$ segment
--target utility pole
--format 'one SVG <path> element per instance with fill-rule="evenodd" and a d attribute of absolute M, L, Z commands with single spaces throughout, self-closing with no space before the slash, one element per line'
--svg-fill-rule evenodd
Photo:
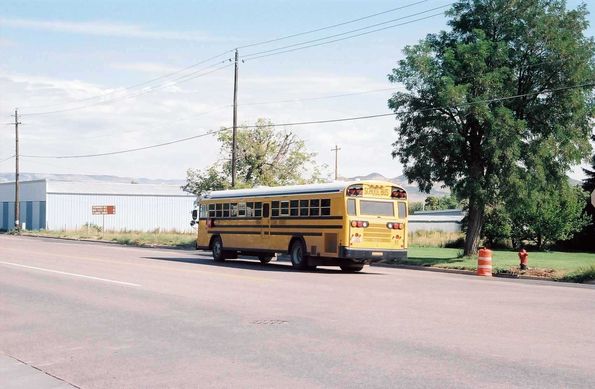
<path fill-rule="evenodd" d="M 338 151 L 342 149 L 335 145 L 335 148 L 330 150 L 335 152 L 335 182 L 338 178 Z"/>
<path fill-rule="evenodd" d="M 18 128 L 21 123 L 18 120 L 18 111 L 19 110 L 15 109 L 14 119 L 15 131 L 15 205 L 14 209 L 15 213 L 14 226 L 18 235 L 20 232 L 20 217 L 19 194 L 19 135 Z"/>
<path fill-rule="evenodd" d="M 236 152 L 237 144 L 236 146 L 237 128 L 237 100 L 238 78 L 238 51 L 236 48 L 235 53 L 234 81 L 233 113 L 233 121 L 232 144 L 232 173 L 231 184 L 232 188 L 235 188 L 236 174 Z"/>

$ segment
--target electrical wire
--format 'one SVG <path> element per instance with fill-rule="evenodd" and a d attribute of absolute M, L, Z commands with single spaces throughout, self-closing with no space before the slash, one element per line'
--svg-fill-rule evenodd
<path fill-rule="evenodd" d="M 422 0 L 424 1 L 419 1 L 402 6 L 369 15 L 324 27 L 318 28 L 311 30 L 280 37 L 261 41 L 237 47 L 237 49 L 241 49 L 251 47 L 262 45 L 292 38 L 309 34 L 326 30 L 354 23 L 381 15 L 393 12 L 399 10 L 411 7 L 423 3 L 428 2 L 428 0 Z"/>
<path fill-rule="evenodd" d="M 86 158 L 121 154 L 160 147 L 182 142 L 203 137 L 232 129 L 231 127 L 225 127 L 218 130 L 213 130 L 200 134 L 167 142 L 136 148 L 102 153 L 64 156 L 32 155 L 24 155 L 21 157 L 28 158 L 67 159 Z M 572 89 L 595 86 L 595 82 L 591 81 L 592 82 L 576 85 L 547 89 L 542 91 L 488 99 L 480 100 L 458 104 L 454 106 L 430 107 L 414 111 L 417 112 L 423 112 L 436 110 L 455 107 L 461 107 L 508 100 L 524 97 Z M 395 116 L 395 112 L 390 113 L 376 114 L 360 116 L 338 118 L 332 119 L 309 121 L 282 123 L 271 124 L 270 127 L 280 127 L 319 124 L 333 123 L 368 119 L 391 116 Z M 256 128 L 259 126 L 253 125 L 241 127 L 247 129 Z"/>
<path fill-rule="evenodd" d="M 198 73 L 210 68 L 214 65 L 202 69 L 189 74 L 156 86 L 144 91 L 141 91 L 135 94 L 118 97 L 104 101 L 99 101 L 94 103 L 68 108 L 58 110 L 26 113 L 28 112 L 19 114 L 22 116 L 36 116 L 45 115 L 68 112 L 79 110 L 99 105 L 103 105 L 112 103 L 116 101 L 131 99 L 146 94 L 151 93 L 156 90 L 166 87 L 176 85 L 179 83 L 202 77 L 232 66 L 234 64 L 227 64 L 211 70 L 202 73 Z M 228 62 L 227 60 L 217 63 L 220 64 Z"/>
<path fill-rule="evenodd" d="M 242 56 L 245 60 L 253 56 L 257 56 L 268 53 L 276 51 L 317 42 L 342 36 L 384 25 L 398 21 L 425 14 L 448 7 L 453 3 L 449 3 L 444 5 L 407 15 L 396 18 L 382 22 L 351 30 L 319 38 L 301 42 L 280 47 L 247 54 Z M 373 31 L 380 31 L 380 29 Z"/>
<path fill-rule="evenodd" d="M 9 157 L 4 159 L 0 160 L 0 164 L 1 164 L 10 160 L 16 157 L 14 156 L 16 155 L 13 155 Z"/>
<path fill-rule="evenodd" d="M 395 88 L 383 88 L 379 89 L 376 89 L 357 92 L 348 93 L 315 97 L 301 98 L 281 100 L 274 101 L 254 102 L 248 103 L 238 104 L 239 107 L 248 106 L 263 105 L 267 105 L 289 103 L 299 102 L 306 101 L 314 101 L 328 99 L 346 97 L 360 95 L 375 93 L 386 91 L 395 91 Z M 228 105 L 228 107 L 232 107 L 232 105 Z"/>
<path fill-rule="evenodd" d="M 444 13 L 437 13 L 428 16 L 393 25 L 388 26 L 381 28 L 356 34 L 354 35 L 336 39 L 325 42 L 318 43 L 286 50 L 278 51 L 266 54 L 261 55 L 253 56 L 249 58 L 244 57 L 244 61 L 251 61 L 260 58 L 268 57 L 276 55 L 281 54 L 292 52 L 309 48 L 314 47 L 320 46 L 345 40 L 350 39 L 369 34 L 405 25 L 411 24 L 415 22 L 432 18 L 438 16 L 442 16 Z"/>
<path fill-rule="evenodd" d="M 168 73 L 158 77 L 126 87 L 117 89 L 106 93 L 72 101 L 66 104 L 78 103 L 93 100 L 99 98 L 103 98 L 108 96 L 137 88 L 181 73 L 206 63 L 230 53 L 234 50 L 227 50 L 227 51 L 192 64 L 176 71 Z M 21 106 L 20 109 L 32 109 L 45 108 L 54 106 L 65 105 L 62 103 L 55 103 L 51 104 L 48 104 L 32 106 Z"/>

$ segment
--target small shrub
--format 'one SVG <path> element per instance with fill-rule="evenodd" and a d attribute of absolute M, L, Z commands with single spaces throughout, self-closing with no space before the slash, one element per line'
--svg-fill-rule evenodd
<path fill-rule="evenodd" d="M 582 283 L 595 280 L 595 265 L 589 265 L 591 266 L 581 268 L 577 270 L 567 274 L 557 280 L 578 283 Z"/>
<path fill-rule="evenodd" d="M 96 224 L 92 223 L 85 223 L 82 227 L 83 229 L 92 230 L 96 232 L 100 232 L 102 231 L 102 227 Z"/>

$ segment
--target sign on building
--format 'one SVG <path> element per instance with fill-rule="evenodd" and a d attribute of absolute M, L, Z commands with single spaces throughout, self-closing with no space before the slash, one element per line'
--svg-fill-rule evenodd
<path fill-rule="evenodd" d="M 92 206 L 92 214 L 95 215 L 113 215 L 116 213 L 116 209 L 115 205 L 100 205 L 96 206 Z"/>

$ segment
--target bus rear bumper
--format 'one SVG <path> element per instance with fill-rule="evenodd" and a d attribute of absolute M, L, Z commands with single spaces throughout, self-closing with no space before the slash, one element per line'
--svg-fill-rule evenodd
<path fill-rule="evenodd" d="M 368 249 L 352 248 L 341 246 L 339 253 L 341 258 L 352 260 L 355 263 L 371 263 L 383 261 L 403 260 L 407 258 L 407 249 L 396 250 L 376 249 Z"/>

